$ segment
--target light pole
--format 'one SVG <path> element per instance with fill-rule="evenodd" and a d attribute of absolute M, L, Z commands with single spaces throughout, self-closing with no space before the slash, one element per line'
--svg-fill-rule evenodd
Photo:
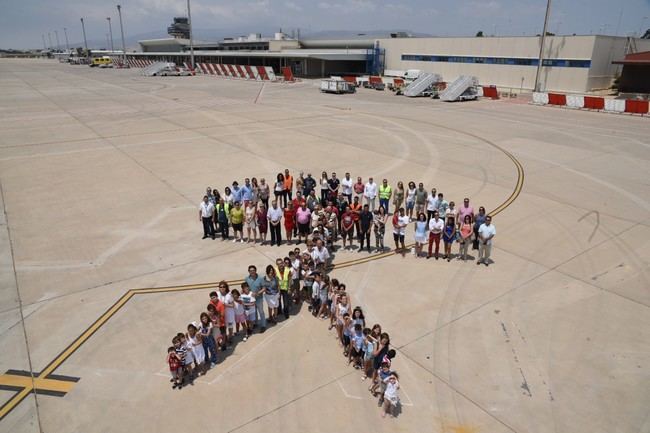
<path fill-rule="evenodd" d="M 638 36 L 639 38 L 643 36 L 643 29 L 645 21 L 648 20 L 648 16 L 644 16 L 641 21 L 641 24 L 639 30 L 639 34 Z"/>
<path fill-rule="evenodd" d="M 190 64 L 193 71 L 195 67 L 194 59 L 193 40 L 192 26 L 191 17 L 190 4 L 190 0 L 187 0 L 188 23 L 189 28 L 190 46 L 190 56 L 191 54 Z"/>
<path fill-rule="evenodd" d="M 121 5 L 117 5 L 117 8 L 119 17 L 121 34 L 123 53 L 123 66 L 126 66 L 127 61 L 126 58 L 126 51 L 124 34 L 122 18 L 121 11 Z"/>
<path fill-rule="evenodd" d="M 109 28 L 110 42 L 110 47 L 112 53 L 114 51 L 113 40 L 112 31 L 111 18 L 109 17 L 105 18 L 107 19 Z M 107 48 L 108 50 L 108 45 Z"/>
<path fill-rule="evenodd" d="M 106 33 L 106 51 L 108 51 L 110 46 L 109 39 L 109 35 L 110 34 Z"/>
<path fill-rule="evenodd" d="M 60 51 L 60 44 L 58 35 L 58 31 L 57 30 L 53 31 L 55 32 L 55 37 L 57 45 L 57 51 Z"/>
<path fill-rule="evenodd" d="M 47 47 L 44 34 L 42 34 L 42 38 L 44 49 L 45 50 L 47 50 Z"/>
<path fill-rule="evenodd" d="M 48 35 L 49 47 L 51 51 L 53 46 L 51 36 L 51 32 L 48 32 Z"/>
<path fill-rule="evenodd" d="M 544 48 L 548 22 L 550 14 L 551 0 L 547 0 L 546 12 L 545 17 L 543 29 L 540 40 L 540 48 L 538 62 L 535 79 L 534 87 L 534 91 L 539 92 L 540 90 L 540 84 L 539 80 L 543 61 Z"/>
<path fill-rule="evenodd" d="M 80 18 L 81 23 L 82 27 L 83 36 L 84 40 L 84 44 L 86 52 L 86 56 L 88 56 L 88 47 L 87 42 L 85 29 L 84 20 L 83 18 Z"/>
<path fill-rule="evenodd" d="M 66 49 L 69 53 L 70 49 L 69 46 L 69 42 L 67 34 L 67 28 L 63 27 L 65 37 L 66 45 Z"/>

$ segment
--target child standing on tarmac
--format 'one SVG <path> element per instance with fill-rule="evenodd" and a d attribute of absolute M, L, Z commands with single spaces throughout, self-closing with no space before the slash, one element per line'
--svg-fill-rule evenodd
<path fill-rule="evenodd" d="M 256 309 L 255 298 L 253 294 L 251 293 L 249 285 L 246 281 L 241 284 L 242 293 L 240 297 L 246 318 L 246 334 L 243 338 L 243 341 L 247 341 L 247 340 L 252 334 L 253 329 L 256 319 Z"/>
<path fill-rule="evenodd" d="M 187 377 L 191 385 L 193 385 L 194 377 L 194 371 L 192 365 L 194 361 L 193 353 L 191 349 L 191 344 L 187 340 L 185 334 L 180 333 L 176 335 L 179 340 L 181 353 L 184 355 L 180 358 L 183 360 L 184 377 Z M 177 349 L 178 354 L 179 349 Z"/>
<path fill-rule="evenodd" d="M 233 299 L 234 307 L 233 307 L 235 318 L 236 334 L 239 334 L 240 325 L 245 334 L 242 341 L 247 341 L 248 332 L 247 323 L 247 318 L 244 307 L 240 292 L 236 289 L 233 289 L 231 292 Z"/>
<path fill-rule="evenodd" d="M 363 330 L 364 338 L 364 373 L 361 380 L 367 380 L 368 376 L 372 376 L 372 367 L 373 353 L 375 350 L 375 340 L 372 335 L 370 327 Z"/>
<path fill-rule="evenodd" d="M 175 347 L 178 342 L 174 338 L 173 343 L 175 345 L 168 348 L 167 362 L 169 366 L 173 384 L 173 389 L 180 388 L 182 385 L 183 372 L 183 368 L 181 360 L 176 353 L 176 349 Z"/>
<path fill-rule="evenodd" d="M 362 361 L 364 353 L 364 342 L 365 338 L 363 333 L 361 324 L 353 324 L 353 331 L 351 337 L 350 349 L 348 359 L 348 365 L 354 361 L 354 368 L 359 370 L 362 366 Z"/>
<path fill-rule="evenodd" d="M 399 403 L 398 391 L 400 387 L 398 380 L 398 375 L 396 372 L 392 372 L 388 378 L 384 379 L 385 386 L 385 390 L 382 397 L 383 403 L 382 413 L 382 417 L 385 417 L 387 413 L 391 417 L 395 417 L 394 413 L 396 408 Z"/>

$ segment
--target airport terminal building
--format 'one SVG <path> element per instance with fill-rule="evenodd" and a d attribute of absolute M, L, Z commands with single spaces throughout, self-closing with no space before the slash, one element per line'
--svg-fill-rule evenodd
<path fill-rule="evenodd" d="M 294 39 L 279 32 L 269 39 L 257 34 L 215 42 L 194 42 L 195 62 L 258 66 L 272 66 L 277 72 L 283 67 L 290 67 L 294 75 L 314 78 L 335 75 L 359 75 L 368 74 L 381 75 L 385 72 L 414 69 L 441 74 L 445 81 L 454 81 L 460 74 L 477 76 L 482 85 L 493 85 L 514 90 L 531 90 L 534 86 L 541 38 L 537 36 L 507 37 L 437 37 L 425 38 L 396 36 L 377 39 L 342 39 L 336 40 Z M 621 65 L 616 63 L 628 54 L 650 50 L 650 40 L 624 37 L 594 35 L 590 36 L 550 36 L 546 38 L 540 79 L 543 90 L 582 93 L 609 88 L 621 71 Z M 189 63 L 189 39 L 166 38 L 140 41 L 141 52 L 128 54 L 129 57 Z"/>

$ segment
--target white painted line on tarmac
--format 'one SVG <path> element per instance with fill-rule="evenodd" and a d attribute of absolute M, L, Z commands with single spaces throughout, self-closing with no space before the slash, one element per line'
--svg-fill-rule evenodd
<path fill-rule="evenodd" d="M 400 387 L 399 392 L 401 394 L 408 399 L 408 401 L 410 402 L 406 403 L 400 400 L 400 404 L 403 406 L 407 406 L 411 407 L 414 406 L 412 399 L 410 398 L 404 389 Z"/>
<path fill-rule="evenodd" d="M 336 381 L 340 388 L 346 398 L 361 400 L 365 400 L 362 397 L 351 395 L 347 392 L 341 383 L 340 380 L 338 380 Z"/>

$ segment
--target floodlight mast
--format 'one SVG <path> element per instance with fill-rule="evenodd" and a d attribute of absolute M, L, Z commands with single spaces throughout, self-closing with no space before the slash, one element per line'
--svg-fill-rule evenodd
<path fill-rule="evenodd" d="M 543 29 L 541 36 L 540 49 L 536 74 L 534 86 L 534 91 L 539 92 L 541 89 L 540 76 L 543 63 L 544 49 L 545 43 L 545 39 L 547 31 L 548 22 L 550 14 L 551 0 L 547 0 L 547 4 L 545 17 Z"/>
<path fill-rule="evenodd" d="M 190 64 L 193 71 L 195 67 L 194 58 L 193 39 L 192 26 L 191 17 L 190 4 L 190 0 L 187 0 L 188 23 L 189 28 L 189 32 L 190 54 Z"/>
<path fill-rule="evenodd" d="M 125 40 L 123 26 L 121 10 L 121 5 L 117 5 L 117 8 L 119 17 L 121 34 L 123 53 L 123 66 L 126 66 L 127 61 L 126 58 L 126 53 Z"/>
<path fill-rule="evenodd" d="M 86 52 L 86 56 L 88 56 L 88 47 L 87 42 L 85 29 L 84 20 L 83 18 L 80 18 L 81 23 L 82 27 L 83 36 L 84 40 L 84 44 Z"/>

